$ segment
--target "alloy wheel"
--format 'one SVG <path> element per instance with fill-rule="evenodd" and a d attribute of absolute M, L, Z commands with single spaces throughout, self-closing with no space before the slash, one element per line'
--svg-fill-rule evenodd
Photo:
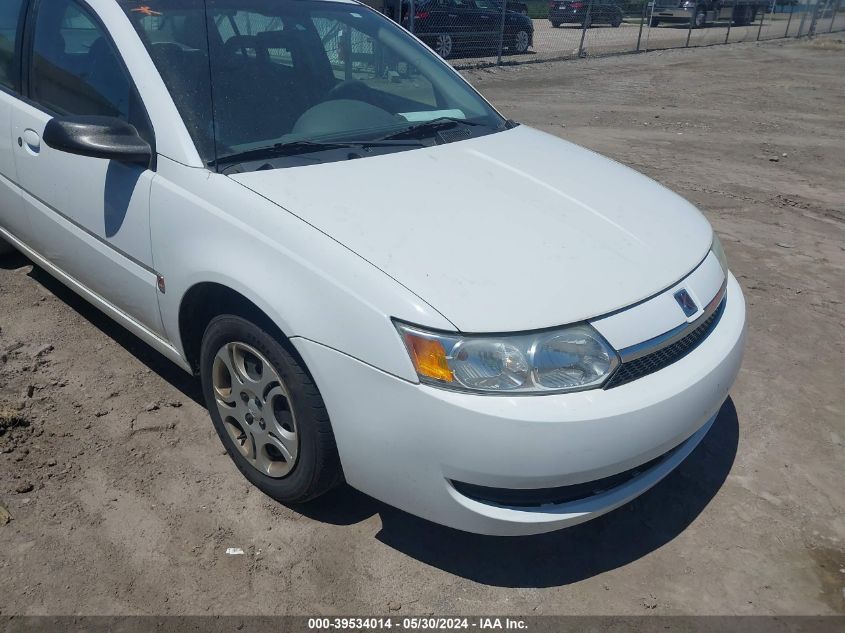
<path fill-rule="evenodd" d="M 251 466 L 261 473 L 272 478 L 281 478 L 289 474 L 296 464 L 299 448 L 297 424 L 288 389 L 278 373 L 264 356 L 254 348 L 242 342 L 230 342 L 219 348 L 213 362 L 212 379 L 215 401 L 227 432 L 235 447 Z"/>
<path fill-rule="evenodd" d="M 515 40 L 514 48 L 517 53 L 524 53 L 528 50 L 530 38 L 528 32 L 521 30 L 516 33 Z"/>
<path fill-rule="evenodd" d="M 451 35 L 444 33 L 438 35 L 435 44 L 435 50 L 442 58 L 446 59 L 451 55 L 453 44 Z"/>

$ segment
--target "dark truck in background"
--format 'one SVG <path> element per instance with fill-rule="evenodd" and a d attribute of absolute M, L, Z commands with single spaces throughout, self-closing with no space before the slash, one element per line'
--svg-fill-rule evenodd
<path fill-rule="evenodd" d="M 701 28 L 712 22 L 725 22 L 729 21 L 738 26 L 750 24 L 755 21 L 759 12 L 765 12 L 770 6 L 769 0 L 654 0 L 654 6 L 650 7 L 651 27 L 657 26 L 661 23 L 690 24 L 695 28 Z"/>

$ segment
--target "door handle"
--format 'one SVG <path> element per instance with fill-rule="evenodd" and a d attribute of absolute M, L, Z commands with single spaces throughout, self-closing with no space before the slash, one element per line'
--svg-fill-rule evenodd
<path fill-rule="evenodd" d="M 455 14 L 448 14 L 448 17 L 453 19 L 457 17 L 457 15 Z"/>
<path fill-rule="evenodd" d="M 30 129 L 26 129 L 23 134 L 22 141 L 30 151 L 36 154 L 40 153 L 41 145 L 41 139 L 39 134 L 34 130 Z"/>

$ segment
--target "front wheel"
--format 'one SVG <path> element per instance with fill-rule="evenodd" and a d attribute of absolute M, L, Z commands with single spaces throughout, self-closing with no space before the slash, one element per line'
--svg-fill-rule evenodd
<path fill-rule="evenodd" d="M 623 19 L 621 15 L 617 15 L 612 18 L 611 23 L 610 23 L 613 28 L 618 28 L 621 24 L 623 20 Z"/>
<path fill-rule="evenodd" d="M 512 46 L 514 52 L 518 54 L 526 53 L 530 44 L 530 36 L 527 31 L 521 29 L 515 34 Z"/>
<path fill-rule="evenodd" d="M 553 28 L 558 28 L 561 26 L 561 22 L 551 21 L 550 22 Z"/>
<path fill-rule="evenodd" d="M 706 19 L 706 13 L 703 7 L 698 7 L 694 16 L 693 21 L 693 27 L 697 29 L 705 27 Z"/>
<path fill-rule="evenodd" d="M 240 316 L 224 315 L 213 319 L 206 330 L 202 342 L 200 369 L 204 397 L 216 431 L 229 455 L 245 478 L 269 496 L 283 503 L 301 503 L 323 494 L 342 480 L 340 464 L 328 414 L 316 385 L 298 359 L 272 335 Z"/>
<path fill-rule="evenodd" d="M 592 15 L 588 14 L 587 14 L 582 22 L 582 26 L 585 28 L 590 28 L 592 24 Z"/>
<path fill-rule="evenodd" d="M 658 26 L 660 22 L 659 19 L 653 18 L 652 18 L 650 22 L 650 26 L 652 27 L 656 27 Z"/>
<path fill-rule="evenodd" d="M 447 33 L 442 33 L 436 36 L 434 51 L 444 59 L 448 59 L 451 55 L 453 50 L 453 40 L 451 35 Z"/>

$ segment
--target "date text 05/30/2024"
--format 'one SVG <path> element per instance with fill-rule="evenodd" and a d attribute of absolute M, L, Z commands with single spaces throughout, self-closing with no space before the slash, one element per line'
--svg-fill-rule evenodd
<path fill-rule="evenodd" d="M 308 629 L 313 631 L 330 630 L 368 630 L 391 629 L 395 628 L 399 630 L 438 630 L 461 629 L 497 630 L 524 630 L 528 627 L 524 620 L 517 618 L 485 617 L 468 618 L 460 617 L 443 618 L 439 617 L 404 617 L 400 618 L 380 617 L 335 617 L 331 618 L 308 618 Z"/>

